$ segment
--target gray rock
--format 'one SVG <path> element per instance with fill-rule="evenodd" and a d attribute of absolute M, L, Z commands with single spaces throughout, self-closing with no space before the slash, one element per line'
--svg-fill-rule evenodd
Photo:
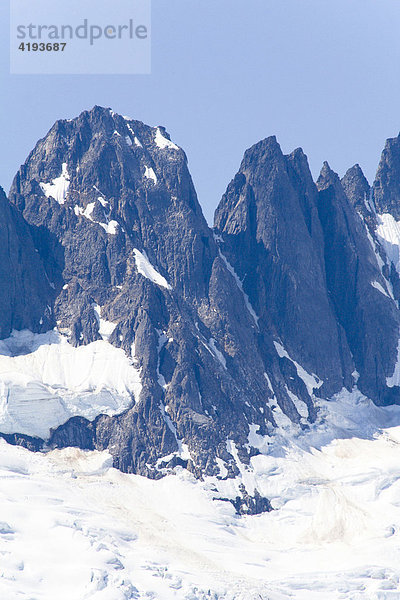
<path fill-rule="evenodd" d="M 16 176 L 10 195 L 11 201 L 21 210 L 33 233 L 41 257 L 56 284 L 54 308 L 58 326 L 70 330 L 70 342 L 79 346 L 101 338 L 94 305 L 101 306 L 101 317 L 117 324 L 109 341 L 135 358 L 141 369 L 143 389 L 139 403 L 118 417 L 99 416 L 92 424 L 77 417 L 54 431 L 50 443 L 58 446 L 75 445 L 85 448 L 109 449 L 114 458 L 114 464 L 123 470 L 158 477 L 157 461 L 174 452 L 179 459 L 181 443 L 187 443 L 191 457 L 186 466 L 197 475 L 218 473 L 214 456 L 221 455 L 233 472 L 237 471 L 234 459 L 226 450 L 226 439 L 237 442 L 243 462 L 249 462 L 249 451 L 246 447 L 250 423 L 256 423 L 263 433 L 275 423 L 267 400 L 272 396 L 264 375 L 266 359 L 259 353 L 258 330 L 235 279 L 219 252 L 214 237 L 201 212 L 183 151 L 168 144 L 168 135 L 163 128 L 151 128 L 137 121 L 129 121 L 107 109 L 96 107 L 73 121 L 59 121 L 38 144 Z M 135 259 L 135 250 L 145 253 L 153 266 L 168 283 L 170 289 L 154 283 L 139 273 Z M 69 186 L 62 204 L 42 189 L 61 175 L 64 163 L 67 167 Z M 276 352 L 269 347 L 272 358 L 268 365 L 283 381 Z M 282 393 L 295 418 L 299 417 L 288 395 Z M 117 223 L 111 233 L 105 230 L 112 220 Z"/>
<path fill-rule="evenodd" d="M 318 208 L 325 239 L 325 260 L 328 290 L 332 299 L 337 319 L 343 328 L 354 359 L 356 368 L 360 375 L 358 388 L 380 405 L 399 400 L 398 390 L 386 388 L 386 380 L 393 372 L 397 356 L 396 352 L 399 334 L 400 316 L 395 301 L 371 284 L 377 282 L 384 290 L 387 284 L 379 268 L 376 256 L 368 239 L 366 228 L 361 217 L 354 209 L 346 195 L 337 175 L 325 163 L 317 183 L 319 193 Z"/>
<path fill-rule="evenodd" d="M 376 207 L 378 213 L 389 213 L 393 215 L 396 220 L 400 220 L 400 135 L 396 138 L 387 139 L 381 158 L 373 186 L 373 196 Z"/>
<path fill-rule="evenodd" d="M 285 157 L 273 136 L 257 144 L 246 152 L 240 168 L 217 209 L 214 227 L 223 240 L 223 250 L 243 281 L 243 287 L 260 318 L 259 323 L 264 345 L 267 338 L 282 342 L 291 358 L 299 363 L 310 373 L 314 373 L 325 382 L 319 393 L 328 396 L 351 384 L 352 360 L 342 329 L 336 321 L 326 285 L 324 257 L 324 238 L 318 213 L 317 190 L 311 176 L 305 155 L 300 149 Z M 266 346 L 262 351 L 268 357 Z"/>
<path fill-rule="evenodd" d="M 0 188 L 0 317 L 0 339 L 8 337 L 12 330 L 30 329 L 36 332 L 46 331 L 53 325 L 53 319 L 51 311 L 51 300 L 53 292 L 39 256 L 35 249 L 28 227 L 16 208 L 10 205 L 2 189 Z"/>

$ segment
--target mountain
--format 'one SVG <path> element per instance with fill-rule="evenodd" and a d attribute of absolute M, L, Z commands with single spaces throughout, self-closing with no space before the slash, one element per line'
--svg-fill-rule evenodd
<path fill-rule="evenodd" d="M 388 285 L 369 240 L 362 213 L 356 211 L 361 201 L 355 195 L 365 192 L 366 179 L 351 187 L 349 173 L 345 182 L 347 193 L 354 192 L 352 204 L 337 176 L 325 162 L 316 186 L 312 180 L 306 158 L 300 149 L 287 156 L 283 155 L 275 138 L 268 138 L 247 151 L 240 168 L 216 211 L 215 225 L 217 233 L 223 240 L 224 251 L 243 281 L 244 289 L 260 316 L 260 327 L 282 343 L 291 357 L 310 373 L 316 373 L 321 384 L 317 393 L 326 398 L 340 391 L 343 386 L 349 389 L 357 382 L 360 390 L 380 405 L 399 398 L 397 387 L 387 388 L 386 379 L 394 373 L 399 332 L 399 315 L 397 303 L 389 296 Z"/>
<path fill-rule="evenodd" d="M 248 423 L 254 423 L 264 431 L 275 423 L 267 401 L 271 394 L 263 358 L 258 354 L 258 332 L 256 319 L 233 269 L 220 254 L 212 232 L 205 222 L 193 187 L 184 152 L 173 143 L 163 128 L 153 128 L 115 114 L 110 110 L 97 107 L 74 120 L 58 122 L 38 144 L 16 176 L 9 198 L 29 224 L 40 255 L 57 293 L 53 308 L 59 331 L 68 335 L 68 343 L 78 350 L 105 340 L 128 355 L 134 368 L 140 373 L 141 388 L 130 408 L 117 416 L 100 414 L 93 420 L 82 419 L 83 411 L 65 423 L 54 422 L 48 437 L 51 444 L 80 446 L 86 448 L 110 449 L 118 468 L 157 477 L 165 466 L 184 465 L 198 475 L 219 473 L 216 456 L 232 476 L 239 473 L 236 458 L 225 449 L 227 438 L 238 445 L 242 460 L 249 462 Z M 275 354 L 268 366 L 269 371 L 278 370 L 279 358 L 270 342 L 269 352 Z"/>
<path fill-rule="evenodd" d="M 28 328 L 35 332 L 46 331 L 52 324 L 52 314 L 50 310 L 52 291 L 41 261 L 35 250 L 29 229 L 19 213 L 9 204 L 2 188 L 0 188 L 0 279 L 2 283 L 0 290 L 0 338 L 8 337 L 12 330 Z"/>
<path fill-rule="evenodd" d="M 7 440 L 34 447 L 74 447 L 111 452 L 115 468 L 157 479 L 178 467 L 185 467 L 198 478 L 213 477 L 216 497 L 231 501 L 238 513 L 269 511 L 272 505 L 249 475 L 253 458 L 283 443 L 288 431 L 306 432 L 319 418 L 320 403 L 328 399 L 334 406 L 338 394 L 357 391 L 381 406 L 400 402 L 400 370 L 397 359 L 400 322 L 398 301 L 400 296 L 400 229 L 396 220 L 397 145 L 387 145 L 372 190 L 357 164 L 340 180 L 326 162 L 315 184 L 302 149 L 284 156 L 275 137 L 266 138 L 247 150 L 239 169 L 216 210 L 214 230 L 204 220 L 188 168 L 185 152 L 174 143 L 163 127 L 152 127 L 96 106 L 75 119 L 58 121 L 36 146 L 15 177 L 8 200 L 2 197 L 7 222 L 20 232 L 12 235 L 22 257 L 3 277 L 23 287 L 25 295 L 18 292 L 19 306 L 10 305 L 1 324 L 0 361 L 3 409 L 0 413 L 0 430 Z"/>

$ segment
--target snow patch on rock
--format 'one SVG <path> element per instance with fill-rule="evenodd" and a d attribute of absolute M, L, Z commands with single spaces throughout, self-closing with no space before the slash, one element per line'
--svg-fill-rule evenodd
<path fill-rule="evenodd" d="M 168 149 L 179 150 L 179 147 L 171 141 L 166 138 L 162 133 L 159 127 L 158 129 L 157 127 L 155 137 L 155 142 L 157 146 L 161 149 Z"/>
<path fill-rule="evenodd" d="M 143 147 L 142 143 L 140 141 L 137 136 L 136 136 L 134 131 L 130 125 L 128 123 L 127 126 L 129 130 L 133 137 L 135 145 L 139 147 Z"/>
<path fill-rule="evenodd" d="M 119 225 L 117 221 L 113 220 L 111 220 L 107 223 L 103 223 L 99 222 L 98 224 L 105 230 L 107 234 L 112 235 L 116 235 L 118 230 Z"/>
<path fill-rule="evenodd" d="M 308 373 L 304 368 L 291 358 L 283 346 L 279 342 L 274 341 L 275 348 L 278 354 L 281 358 L 284 357 L 288 359 L 293 363 L 296 368 L 299 378 L 302 379 L 307 389 L 310 396 L 312 396 L 314 388 L 320 388 L 324 382 L 316 376 L 318 375 Z"/>
<path fill-rule="evenodd" d="M 62 163 L 62 171 L 61 175 L 57 178 L 53 179 L 51 183 L 40 183 L 41 188 L 46 197 L 51 197 L 55 200 L 62 206 L 65 202 L 67 194 L 70 184 L 70 178 L 67 167 L 67 163 Z"/>
<path fill-rule="evenodd" d="M 95 201 L 87 205 L 85 209 L 77 205 L 74 208 L 74 212 L 76 216 L 81 216 L 92 222 L 97 224 L 105 230 L 107 234 L 112 235 L 116 235 L 118 228 L 119 224 L 116 220 L 112 220 L 105 222 L 101 222 L 95 221 L 92 215 L 95 205 Z M 104 209 L 109 205 L 109 202 L 100 197 L 99 196 L 98 200 Z"/>
<path fill-rule="evenodd" d="M 400 221 L 396 221 L 392 215 L 388 213 L 377 215 L 378 224 L 376 232 L 379 240 L 383 247 L 390 263 L 391 261 L 399 274 L 400 274 Z"/>
<path fill-rule="evenodd" d="M 397 358 L 394 370 L 392 376 L 386 378 L 386 383 L 388 387 L 400 386 L 400 339 L 399 339 L 397 351 Z"/>
<path fill-rule="evenodd" d="M 101 307 L 94 303 L 93 307 L 95 314 L 99 327 L 99 333 L 104 341 L 108 341 L 111 335 L 116 328 L 116 324 L 101 318 Z"/>
<path fill-rule="evenodd" d="M 216 344 L 216 340 L 212 337 L 209 341 L 209 345 L 212 351 L 212 353 L 218 360 L 222 366 L 225 370 L 227 369 L 226 365 L 226 361 L 224 356 L 221 351 L 217 348 Z"/>
<path fill-rule="evenodd" d="M 154 183 L 155 185 L 157 182 L 157 177 L 152 167 L 145 166 L 145 172 L 144 176 L 148 179 L 152 180 Z"/>
<path fill-rule="evenodd" d="M 147 253 L 143 250 L 142 252 L 137 249 L 134 249 L 135 260 L 138 271 L 141 274 L 152 282 L 169 290 L 172 289 L 166 280 L 153 266 L 150 262 L 148 258 Z"/>
<path fill-rule="evenodd" d="M 258 322 L 259 318 L 255 312 L 251 304 L 248 296 L 245 292 L 243 288 L 243 284 L 232 266 L 224 255 L 220 250 L 219 253 L 220 256 L 224 262 L 228 270 L 234 278 L 237 286 L 243 295 L 246 307 L 248 311 L 252 317 L 258 329 Z M 215 239 L 218 237 L 214 235 Z"/>
<path fill-rule="evenodd" d="M 380 292 L 387 297 L 390 298 L 389 294 L 386 291 L 381 284 L 377 281 L 373 281 L 372 283 L 371 281 L 371 286 L 378 290 Z"/>

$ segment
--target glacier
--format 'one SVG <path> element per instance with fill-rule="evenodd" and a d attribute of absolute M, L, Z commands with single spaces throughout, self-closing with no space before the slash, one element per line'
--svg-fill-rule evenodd
<path fill-rule="evenodd" d="M 0 341 L 0 431 L 5 434 L 18 433 L 41 438 L 47 440 L 50 436 L 51 430 L 66 422 L 73 416 L 82 416 L 91 421 L 101 414 L 118 415 L 139 400 L 141 389 L 140 370 L 122 349 L 116 348 L 106 341 L 113 325 L 99 318 L 100 309 L 96 307 L 96 313 L 104 339 L 95 341 L 88 345 L 76 347 L 69 344 L 67 337 L 56 330 L 43 334 L 35 334 L 27 330 L 18 332 L 14 331 L 10 337 Z"/>
<path fill-rule="evenodd" d="M 284 600 L 394 599 L 398 597 L 400 562 L 400 407 L 379 408 L 356 391 L 340 393 L 332 404 L 321 400 L 319 420 L 306 432 L 292 424 L 263 439 L 254 430 L 249 441 L 256 443 L 262 453 L 252 458 L 250 466 L 241 465 L 242 476 L 248 486 L 256 483 L 278 509 L 261 515 L 237 517 L 232 504 L 214 499 L 237 491 L 240 480 L 209 476 L 201 482 L 179 466 L 173 474 L 156 481 L 114 470 L 109 452 L 90 452 L 72 448 L 36 453 L 0 441 L 0 548 L 1 556 L 0 597 L 7 598 L 114 600 L 143 599 L 232 600 Z"/>

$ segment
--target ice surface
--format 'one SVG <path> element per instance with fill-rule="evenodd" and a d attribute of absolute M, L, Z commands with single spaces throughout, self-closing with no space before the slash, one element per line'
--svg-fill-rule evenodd
<path fill-rule="evenodd" d="M 155 142 L 157 146 L 161 149 L 168 149 L 179 150 L 179 147 L 171 141 L 164 137 L 160 129 L 158 127 L 156 130 L 155 138 Z"/>
<path fill-rule="evenodd" d="M 52 197 L 61 205 L 65 203 L 66 197 L 69 187 L 70 183 L 70 179 L 67 168 L 67 163 L 62 163 L 62 171 L 61 175 L 57 178 L 53 179 L 51 183 L 40 183 L 41 188 L 46 197 Z"/>
<path fill-rule="evenodd" d="M 146 253 L 144 250 L 142 252 L 137 249 L 134 249 L 135 258 L 136 266 L 139 272 L 145 277 L 150 280 L 154 283 L 163 287 L 170 290 L 171 287 L 166 280 L 153 266 L 150 262 Z"/>
<path fill-rule="evenodd" d="M 110 323 L 100 320 L 100 332 L 105 338 L 85 346 L 74 347 L 69 344 L 66 337 L 55 331 L 44 334 L 34 334 L 28 331 L 14 332 L 11 337 L 0 342 L 0 431 L 4 433 L 20 433 L 45 439 L 49 438 L 50 430 L 66 422 L 70 417 L 79 415 L 91 420 L 100 414 L 116 415 L 122 412 L 139 399 L 141 388 L 140 372 L 126 355 L 122 349 L 118 349 L 104 341 L 111 330 Z"/>

